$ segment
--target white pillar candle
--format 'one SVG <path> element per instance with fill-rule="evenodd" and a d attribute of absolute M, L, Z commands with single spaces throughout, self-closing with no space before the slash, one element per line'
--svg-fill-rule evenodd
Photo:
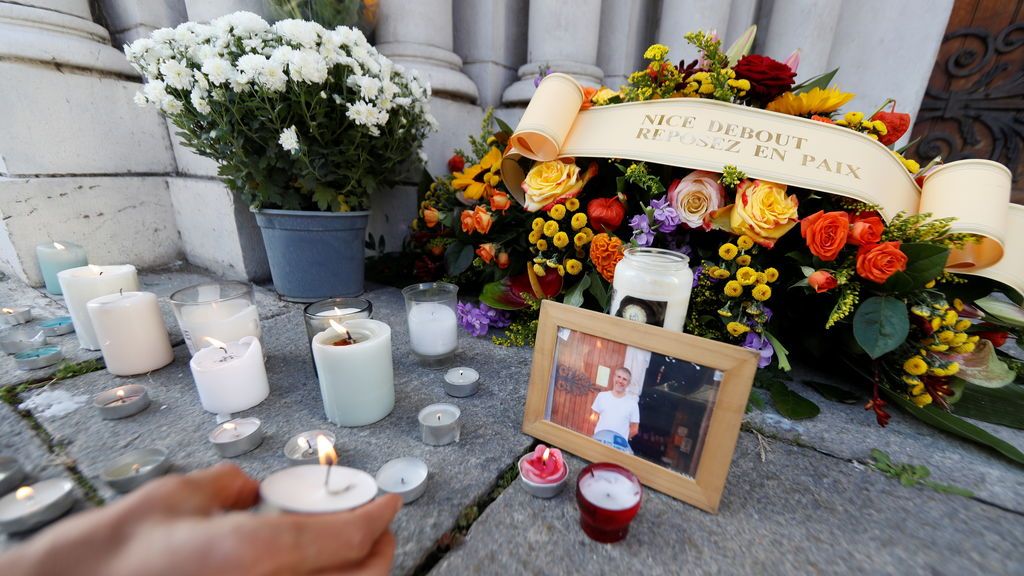
<path fill-rule="evenodd" d="M 192 354 L 196 354 L 200 349 L 211 346 L 208 337 L 224 342 L 238 341 L 247 336 L 261 338 L 261 332 L 257 307 L 246 299 L 226 300 L 228 301 L 192 304 L 180 307 L 179 323 L 188 348 Z"/>
<path fill-rule="evenodd" d="M 58 242 L 57 241 L 37 245 L 36 250 L 38 263 L 44 280 L 47 292 L 57 295 L 62 294 L 61 288 L 57 275 L 62 270 L 84 266 L 88 264 L 85 249 L 79 245 L 64 241 Z"/>
<path fill-rule="evenodd" d="M 100 347 L 88 313 L 87 303 L 94 298 L 123 291 L 137 291 L 139 286 L 136 268 L 131 265 L 103 266 L 90 265 L 61 271 L 57 274 L 66 305 L 75 327 L 77 337 L 82 348 L 99 351 Z"/>
<path fill-rule="evenodd" d="M 427 302 L 414 305 L 408 315 L 408 322 L 411 346 L 414 352 L 421 356 L 428 357 L 437 357 L 454 353 L 457 346 L 457 320 L 455 312 L 449 307 L 443 304 Z"/>
<path fill-rule="evenodd" d="M 155 294 L 148 292 L 124 292 L 97 297 L 87 303 L 88 314 L 99 343 L 107 370 L 113 375 L 126 376 L 147 373 L 163 367 L 172 362 L 174 357 L 167 330 Z"/>
<path fill-rule="evenodd" d="M 355 319 L 319 333 L 313 339 L 312 348 L 326 415 L 331 422 L 339 426 L 362 426 L 378 421 L 388 415 L 393 408 L 395 399 L 390 327 L 382 322 L 370 319 Z M 346 332 L 354 342 L 343 346 L 333 345 L 343 339 Z"/>
<path fill-rule="evenodd" d="M 247 336 L 238 341 L 226 344 L 216 341 L 206 348 L 201 349 L 189 362 L 203 408 L 208 411 L 217 414 L 229 414 L 244 411 L 257 405 L 269 396 L 269 386 L 264 364 L 262 345 L 256 337 Z"/>

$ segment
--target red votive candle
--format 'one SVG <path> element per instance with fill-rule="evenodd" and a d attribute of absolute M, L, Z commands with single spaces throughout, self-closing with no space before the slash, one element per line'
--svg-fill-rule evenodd
<path fill-rule="evenodd" d="M 630 524 L 640 509 L 642 497 L 642 487 L 634 474 L 624 467 L 610 463 L 594 463 L 584 468 L 578 476 L 576 494 L 580 512 L 580 521 L 583 531 L 593 540 L 604 543 L 618 542 L 627 536 Z"/>

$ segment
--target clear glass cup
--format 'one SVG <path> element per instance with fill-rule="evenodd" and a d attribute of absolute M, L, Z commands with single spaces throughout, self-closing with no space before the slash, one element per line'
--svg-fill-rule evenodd
<path fill-rule="evenodd" d="M 315 335 L 330 328 L 330 320 L 340 323 L 349 320 L 371 318 L 373 309 L 371 301 L 361 298 L 338 297 L 321 300 L 307 305 L 304 309 L 304 319 L 308 338 L 311 344 Z"/>
<path fill-rule="evenodd" d="M 194 355 L 200 349 L 214 345 L 207 339 L 213 339 L 225 343 L 237 341 L 246 336 L 261 337 L 261 328 L 252 285 L 239 282 L 226 281 L 197 284 L 174 292 L 169 298 L 189 351 Z"/>
<path fill-rule="evenodd" d="M 441 368 L 450 365 L 458 346 L 457 298 L 458 286 L 442 282 L 416 284 L 405 287 L 402 292 L 405 299 L 410 343 L 413 352 L 422 365 L 431 368 Z"/>

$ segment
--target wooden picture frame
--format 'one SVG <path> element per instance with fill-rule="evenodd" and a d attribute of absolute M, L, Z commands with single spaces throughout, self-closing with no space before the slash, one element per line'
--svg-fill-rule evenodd
<path fill-rule="evenodd" d="M 757 366 L 758 356 L 754 351 L 739 347 L 546 300 L 542 303 L 522 428 L 525 433 L 591 461 L 608 461 L 627 467 L 647 486 L 711 513 L 717 512 Z M 641 439 L 640 433 L 631 428 L 624 447 L 617 448 L 585 434 L 586 425 L 580 423 L 579 414 L 585 411 L 592 422 L 599 416 L 590 403 L 591 394 L 621 373 L 623 381 L 631 377 L 630 371 L 599 364 L 592 356 L 617 357 L 620 345 L 624 359 L 631 351 L 649 351 L 648 361 L 680 362 L 694 370 L 711 369 L 713 381 L 707 382 L 707 371 L 697 392 L 708 390 L 703 399 L 691 400 L 697 393 L 671 393 L 668 386 L 677 382 L 661 384 L 664 367 L 657 374 L 659 386 L 651 387 L 642 379 L 636 402 L 640 414 L 638 430 L 644 425 L 640 406 L 645 394 L 662 393 L 656 402 L 651 402 L 652 409 L 666 405 L 665 398 L 674 399 L 679 403 L 674 422 L 693 414 L 684 408 L 703 401 L 705 408 L 696 432 L 681 426 L 665 444 L 665 454 L 684 454 L 690 474 L 622 450 L 632 450 L 632 443 Z M 574 394 L 582 398 L 571 405 L 564 394 Z M 586 395 L 587 378 L 593 388 Z M 671 462 L 670 458 L 662 455 L 662 461 Z"/>

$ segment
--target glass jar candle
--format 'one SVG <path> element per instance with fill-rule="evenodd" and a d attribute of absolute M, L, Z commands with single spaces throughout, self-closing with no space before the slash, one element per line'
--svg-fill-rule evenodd
<path fill-rule="evenodd" d="M 333 320 L 339 324 L 348 320 L 372 318 L 372 302 L 362 298 L 337 297 L 318 301 L 307 305 L 304 309 L 305 326 L 310 345 L 316 335 L 331 328 L 330 320 Z"/>
<path fill-rule="evenodd" d="M 191 286 L 177 291 L 170 296 L 175 315 L 188 348 L 194 356 L 202 348 L 214 345 L 208 338 L 226 343 L 238 341 L 247 336 L 251 336 L 257 339 L 261 337 L 260 323 L 252 285 L 236 282 L 216 282 Z"/>
<path fill-rule="evenodd" d="M 458 345 L 457 302 L 458 287 L 452 284 L 439 282 L 410 285 L 403 289 L 406 306 L 410 345 L 414 354 L 423 366 L 434 368 L 440 368 L 448 365 L 454 356 Z"/>
<path fill-rule="evenodd" d="M 633 247 L 625 250 L 623 259 L 616 265 L 612 290 L 610 314 L 630 320 L 662 327 L 682 333 L 693 283 L 693 276 L 687 256 L 676 252 L 657 248 Z"/>

